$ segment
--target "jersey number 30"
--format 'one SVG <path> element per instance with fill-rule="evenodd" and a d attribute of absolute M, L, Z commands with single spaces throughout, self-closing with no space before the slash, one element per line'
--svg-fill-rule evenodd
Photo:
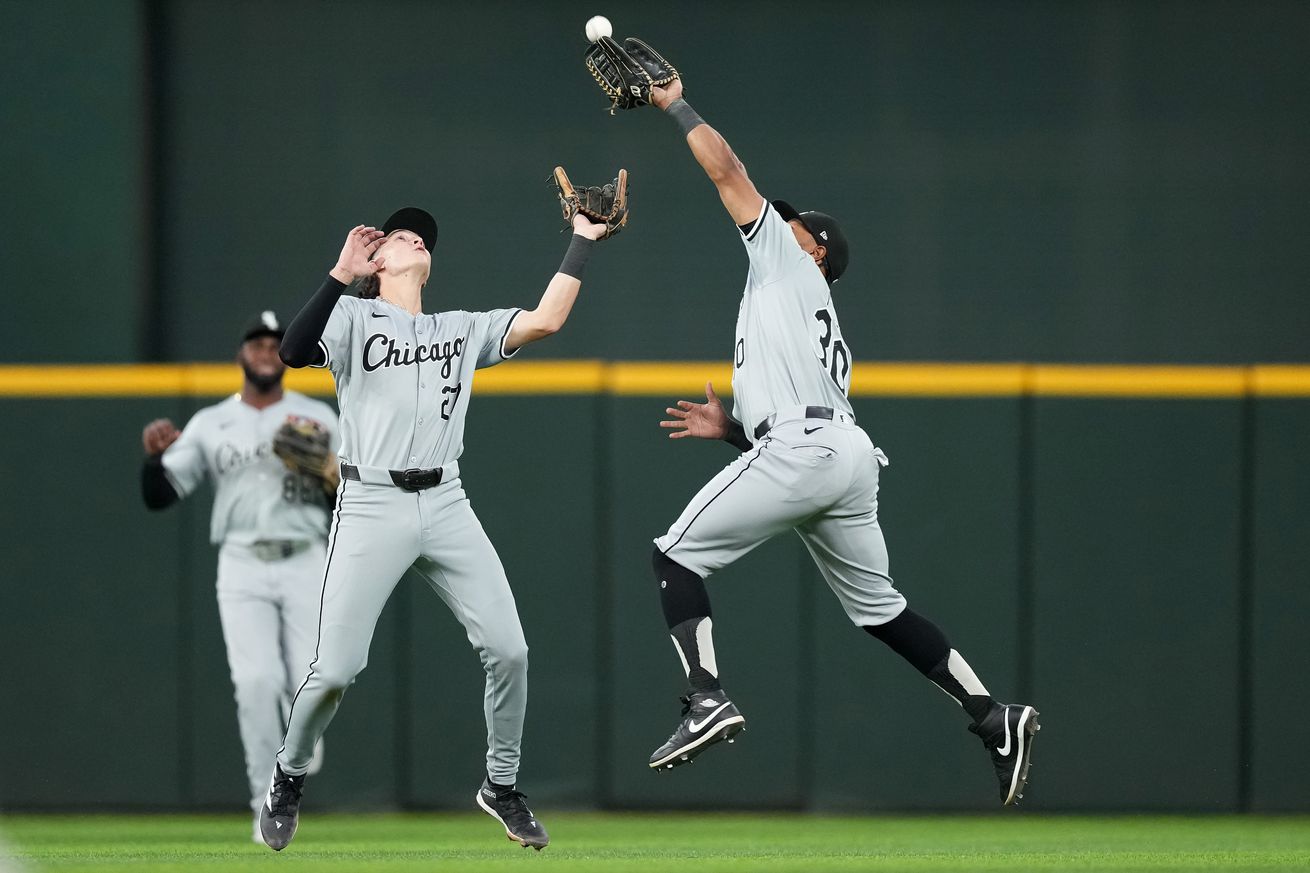
<path fill-rule="evenodd" d="M 815 311 L 814 317 L 822 326 L 823 333 L 819 338 L 821 364 L 829 373 L 836 386 L 846 395 L 848 389 L 848 379 L 850 371 L 850 359 L 848 350 L 840 336 L 833 337 L 833 316 L 826 308 Z"/>

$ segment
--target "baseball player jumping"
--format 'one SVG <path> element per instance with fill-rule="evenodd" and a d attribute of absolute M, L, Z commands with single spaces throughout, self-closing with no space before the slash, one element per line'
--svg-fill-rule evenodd
<path fill-rule="evenodd" d="M 675 430 L 669 436 L 723 439 L 743 453 L 701 489 L 666 533 L 656 539 L 653 562 L 666 622 L 690 684 L 682 718 L 670 738 L 650 755 L 649 767 L 662 770 L 690 761 L 704 749 L 743 730 L 745 719 L 723 690 L 712 635 L 712 613 L 704 579 L 775 535 L 796 530 L 850 619 L 892 649 L 959 702 L 992 757 L 1004 805 L 1015 803 L 1024 789 L 1038 713 L 1032 706 L 998 703 L 936 625 L 910 608 L 890 578 L 887 552 L 877 516 L 878 476 L 887 459 L 857 424 L 847 397 L 853 356 L 837 318 L 830 289 L 848 267 L 848 244 L 836 220 L 821 211 L 800 213 L 784 201 L 763 199 L 727 142 L 684 101 L 681 79 L 660 55 L 640 40 L 627 39 L 626 49 L 603 37 L 588 52 L 588 66 L 619 109 L 643 104 L 643 96 L 673 119 L 739 229 L 750 263 L 736 328 L 733 381 L 735 419 L 730 418 L 708 384 L 705 404 L 680 401 L 661 425 Z"/>
<path fill-rule="evenodd" d="M 196 413 L 180 433 L 169 419 L 154 420 L 143 429 L 142 495 L 148 508 L 160 510 L 193 493 L 206 477 L 215 484 L 210 540 L 220 545 L 217 575 L 217 602 L 235 696 L 254 814 L 253 840 L 261 841 L 258 819 L 267 784 L 267 763 L 280 746 L 285 711 L 312 658 L 317 624 L 319 580 L 323 563 L 331 492 L 336 488 L 336 470 L 320 467 L 321 473 L 290 471 L 275 453 L 275 443 L 290 417 L 300 424 L 314 422 L 323 436 L 324 458 L 336 449 L 337 416 L 328 405 L 282 387 L 285 366 L 277 355 L 283 331 L 273 312 L 267 311 L 253 319 L 243 332 L 237 358 L 244 375 L 241 393 Z"/>
<path fill-rule="evenodd" d="M 287 330 L 280 353 L 289 366 L 329 367 L 335 380 L 342 420 L 341 476 L 321 587 L 321 607 L 314 660 L 294 701 L 261 816 L 263 839 L 274 850 L 284 849 L 296 831 L 304 780 L 315 743 L 329 725 L 347 688 L 364 667 L 378 617 L 402 575 L 412 568 L 452 610 L 480 655 L 486 674 L 484 710 L 488 735 L 487 776 L 475 798 L 481 808 L 499 821 L 510 839 L 541 850 L 549 836 L 516 789 L 527 689 L 527 648 L 507 576 L 463 489 L 458 461 L 475 369 L 497 365 L 523 347 L 561 329 L 579 293 L 583 269 L 595 241 L 617 229 L 576 214 L 568 252 L 534 310 L 422 313 L 422 291 L 429 277 L 438 225 L 426 211 L 405 207 L 391 216 L 380 231 L 362 224 L 350 231 L 335 267 Z M 358 297 L 341 294 L 358 279 Z"/>

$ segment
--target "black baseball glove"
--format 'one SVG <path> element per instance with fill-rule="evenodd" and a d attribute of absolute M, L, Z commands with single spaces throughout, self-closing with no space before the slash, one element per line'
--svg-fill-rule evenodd
<path fill-rule="evenodd" d="M 628 221 L 628 208 L 627 191 L 628 175 L 626 169 L 620 169 L 616 178 L 604 186 L 585 186 L 573 187 L 563 167 L 555 167 L 554 178 L 565 224 L 571 229 L 574 216 L 581 214 L 593 223 L 606 225 L 606 232 L 601 238 L 606 239 L 620 232 Z"/>
<path fill-rule="evenodd" d="M 333 461 L 328 431 L 320 422 L 300 416 L 289 416 L 274 435 L 273 451 L 291 471 L 323 479 L 327 479 L 327 472 Z"/>
<path fill-rule="evenodd" d="M 583 58 L 588 70 L 612 103 L 610 110 L 612 116 L 615 109 L 630 109 L 649 104 L 651 86 L 665 86 L 679 77 L 677 70 L 663 57 L 646 43 L 636 38 L 628 37 L 621 46 L 609 37 L 601 37 L 589 46 Z"/>

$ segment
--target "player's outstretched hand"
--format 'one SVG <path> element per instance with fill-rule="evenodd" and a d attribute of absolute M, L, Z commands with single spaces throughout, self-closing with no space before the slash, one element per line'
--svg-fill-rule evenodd
<path fill-rule="evenodd" d="M 651 104 L 664 111 L 669 104 L 683 96 L 683 84 L 680 78 L 674 80 L 664 87 L 654 86 L 650 87 Z"/>
<path fill-rule="evenodd" d="M 370 260 L 371 256 L 381 244 L 385 236 L 383 232 L 371 226 L 359 225 L 352 229 L 348 234 L 336 266 L 330 271 L 332 276 L 345 284 L 349 284 L 359 277 L 375 273 L 384 266 L 385 258 Z"/>
<path fill-rule="evenodd" d="M 579 213 L 573 217 L 572 222 L 573 232 L 588 239 L 595 241 L 604 237 L 608 227 L 603 223 L 595 223 L 591 221 L 583 215 Z"/>
<path fill-rule="evenodd" d="M 673 420 L 660 421 L 660 427 L 674 430 L 668 436 L 675 439 L 689 436 L 719 440 L 727 436 L 729 429 L 729 420 L 720 400 L 713 390 L 712 383 L 706 382 L 706 403 L 699 403 L 683 400 L 677 401 L 677 408 L 666 408 L 666 412 Z"/>
<path fill-rule="evenodd" d="M 168 418 L 154 420 L 146 425 L 142 435 L 144 451 L 148 455 L 157 455 L 162 453 L 180 436 L 180 432 Z"/>

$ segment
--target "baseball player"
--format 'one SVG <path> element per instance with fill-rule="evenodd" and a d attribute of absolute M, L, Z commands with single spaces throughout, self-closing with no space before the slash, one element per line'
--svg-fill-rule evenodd
<path fill-rule="evenodd" d="M 704 579 L 773 536 L 792 529 L 799 535 L 850 619 L 901 656 L 960 703 L 992 757 L 1005 806 L 1014 803 L 1024 788 L 1038 713 L 1032 706 L 998 703 L 937 626 L 910 608 L 889 577 L 888 556 L 877 516 L 878 476 L 887 459 L 855 421 L 848 395 L 853 354 L 838 321 L 830 288 L 846 270 L 849 248 L 838 222 L 823 212 L 799 213 L 787 203 L 762 197 L 726 141 L 683 100 L 682 81 L 650 88 L 651 102 L 674 119 L 740 232 L 750 262 L 736 329 L 733 378 L 734 418 L 730 418 L 708 384 L 705 404 L 680 401 L 661 425 L 675 430 L 669 436 L 725 439 L 743 453 L 703 487 L 665 534 L 655 539 L 653 562 L 666 621 L 690 685 L 682 717 L 671 737 L 650 755 L 650 768 L 670 768 L 689 761 L 706 748 L 743 730 L 745 719 L 723 690 L 712 634 L 712 613 Z M 650 55 L 656 54 L 637 40 L 628 40 Z"/>
<path fill-rule="evenodd" d="M 220 546 L 217 575 L 217 600 L 237 709 L 254 817 L 254 840 L 260 841 L 258 815 L 267 781 L 267 762 L 280 746 L 284 713 L 312 658 L 318 611 L 319 576 L 324 558 L 331 492 L 336 488 L 335 469 L 325 469 L 323 476 L 290 471 L 274 452 L 275 437 L 290 417 L 300 422 L 317 422 L 335 453 L 337 417 L 329 405 L 283 388 L 284 365 L 277 355 L 283 329 L 273 312 L 267 310 L 252 320 L 242 334 L 237 359 L 245 375 L 240 393 L 196 413 L 180 433 L 169 419 L 154 420 L 143 429 L 142 495 L 149 509 L 160 510 L 193 493 L 207 477 L 216 487 L 211 523 L 211 541 Z"/>
<path fill-rule="evenodd" d="M 504 568 L 469 503 L 460 476 L 463 432 L 475 370 L 503 362 L 525 345 L 551 335 L 564 325 L 579 291 L 584 267 L 595 241 L 607 234 L 607 227 L 576 215 L 569 249 L 534 310 L 422 312 L 422 291 L 429 277 L 438 225 L 426 211 L 405 207 L 391 216 L 380 231 L 362 224 L 349 232 L 335 268 L 288 328 L 280 353 L 289 366 L 329 367 L 335 380 L 342 418 L 341 476 L 323 576 L 316 648 L 310 670 L 295 698 L 260 819 L 264 840 L 275 851 L 284 848 L 295 834 L 303 786 L 315 742 L 327 728 L 346 690 L 364 667 L 378 616 L 403 573 L 413 568 L 453 612 L 480 656 L 486 675 L 484 711 L 488 734 L 487 775 L 475 798 L 479 806 L 502 824 L 509 839 L 541 850 L 550 838 L 516 789 L 526 697 L 527 648 Z M 358 297 L 341 294 L 358 279 Z"/>

